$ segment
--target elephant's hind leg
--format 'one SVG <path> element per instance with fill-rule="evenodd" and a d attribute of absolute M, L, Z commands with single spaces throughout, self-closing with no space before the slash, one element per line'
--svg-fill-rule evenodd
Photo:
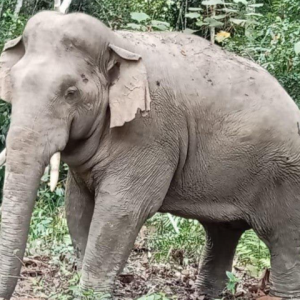
<path fill-rule="evenodd" d="M 271 273 L 270 278 L 271 284 L 270 295 L 285 299 L 300 300 L 300 189 L 292 196 L 293 188 L 289 187 L 290 191 L 286 193 L 291 195 L 288 196 L 283 193 L 277 194 L 279 205 L 268 208 L 268 213 L 262 214 L 254 220 L 253 227 L 260 238 L 265 242 L 269 249 L 271 254 Z"/>
<path fill-rule="evenodd" d="M 247 227 L 244 229 L 231 227 L 231 224 L 212 224 L 203 224 L 206 232 L 206 241 L 205 250 L 202 259 L 197 285 L 198 290 L 201 295 L 206 295 L 206 299 L 213 299 L 219 296 L 225 287 L 227 279 L 226 275 L 226 271 L 231 271 L 236 247 L 241 236 Z"/>
<path fill-rule="evenodd" d="M 73 173 L 69 171 L 67 180 L 66 189 L 66 195 L 65 199 L 66 203 L 66 214 L 68 226 L 70 233 L 72 241 L 78 260 L 78 268 L 81 269 L 83 259 L 87 243 L 88 235 L 92 217 L 94 210 L 94 197 L 87 188 L 84 182 Z"/>

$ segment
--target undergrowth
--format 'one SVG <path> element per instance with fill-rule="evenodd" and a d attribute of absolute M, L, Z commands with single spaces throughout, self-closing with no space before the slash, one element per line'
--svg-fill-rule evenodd
<path fill-rule="evenodd" d="M 53 287 L 48 299 L 56 299 L 65 300 L 74 299 L 74 296 L 79 292 L 78 285 L 80 277 L 74 268 L 75 260 L 70 237 L 68 231 L 64 208 L 63 186 L 62 181 L 54 193 L 51 193 L 46 183 L 39 193 L 39 199 L 36 204 L 32 218 L 27 250 L 27 256 L 44 256 L 51 257 L 51 264 L 59 267 L 61 278 L 66 281 L 65 286 L 60 289 Z M 182 265 L 197 264 L 205 243 L 205 235 L 204 230 L 197 221 L 184 219 L 177 217 L 172 217 L 175 222 L 176 228 L 167 214 L 156 214 L 153 218 L 148 221 L 146 225 L 146 247 L 151 251 L 152 261 L 159 262 L 169 262 Z M 243 235 L 238 246 L 235 264 L 246 268 L 251 275 L 256 276 L 264 269 L 269 267 L 269 253 L 264 243 L 260 241 L 254 232 L 250 230 Z M 151 294 L 138 299 L 141 300 L 168 300 L 168 298 L 162 294 Z M 43 295 L 44 289 L 44 279 L 34 282 L 35 290 L 39 295 Z M 94 299 L 88 296 L 86 299 Z M 43 179 L 47 182 L 47 177 Z"/>
<path fill-rule="evenodd" d="M 149 232 L 148 241 L 148 245 L 152 251 L 154 258 L 158 261 L 167 261 L 171 259 L 178 263 L 185 265 L 193 263 L 198 263 L 205 243 L 205 233 L 203 228 L 198 221 L 185 219 L 178 217 L 173 217 L 173 219 L 177 225 L 179 233 L 176 231 L 169 217 L 163 214 L 156 214 L 152 219 L 148 221 L 147 225 Z M 253 230 L 248 230 L 243 234 L 237 247 L 235 264 L 246 269 L 251 276 L 258 276 L 261 272 L 263 270 L 270 267 L 270 258 L 269 251 L 265 244 L 259 239 Z"/>

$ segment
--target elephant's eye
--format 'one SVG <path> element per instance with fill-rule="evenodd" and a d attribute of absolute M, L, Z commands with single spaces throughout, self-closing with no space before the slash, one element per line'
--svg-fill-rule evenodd
<path fill-rule="evenodd" d="M 65 98 L 68 100 L 71 100 L 75 98 L 76 97 L 78 93 L 78 89 L 77 88 L 73 86 L 74 87 L 70 87 L 66 90 L 65 94 Z"/>

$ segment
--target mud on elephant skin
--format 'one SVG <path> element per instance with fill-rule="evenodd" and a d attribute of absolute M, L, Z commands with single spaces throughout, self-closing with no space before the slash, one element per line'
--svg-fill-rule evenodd
<path fill-rule="evenodd" d="M 300 299 L 300 140 L 297 124 L 300 120 L 299 109 L 276 80 L 263 69 L 253 63 L 226 52 L 201 38 L 180 33 L 149 33 L 113 32 L 99 21 L 84 14 L 63 15 L 55 12 L 41 12 L 30 19 L 21 37 L 7 43 L 0 58 L 0 97 L 12 103 L 12 120 L 7 139 L 6 168 L 2 214 L 0 257 L 0 298 L 10 299 L 17 282 L 25 249 L 30 220 L 41 175 L 53 155 L 60 152 L 63 161 L 69 165 L 66 199 L 67 218 L 71 236 L 82 268 L 81 288 L 94 290 L 98 294 L 112 294 L 114 280 L 125 264 L 138 232 L 146 219 L 159 211 L 199 220 L 205 227 L 207 240 L 198 281 L 199 293 L 215 298 L 225 286 L 225 272 L 231 268 L 237 242 L 244 231 L 252 227 L 271 250 L 271 295 L 286 299 Z"/>

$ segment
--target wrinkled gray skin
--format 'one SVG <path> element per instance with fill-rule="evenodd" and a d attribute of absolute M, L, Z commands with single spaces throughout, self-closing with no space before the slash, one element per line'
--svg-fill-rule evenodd
<path fill-rule="evenodd" d="M 66 201 L 69 229 L 82 265 L 81 287 L 103 293 L 111 293 L 116 275 L 122 270 L 138 233 L 145 220 L 158 211 L 196 219 L 204 225 L 207 235 L 206 250 L 202 260 L 198 284 L 200 294 L 205 294 L 209 297 L 217 296 L 226 283 L 225 270 L 231 270 L 236 245 L 242 233 L 251 227 L 268 246 L 272 254 L 271 295 L 300 300 L 300 138 L 297 124 L 300 120 L 300 112 L 292 100 L 274 78 L 257 65 L 228 53 L 200 38 L 179 33 L 146 33 L 112 32 L 97 20 L 82 14 L 63 15 L 53 12 L 44 12 L 36 15 L 28 22 L 21 41 L 13 41 L 2 54 L 1 97 L 12 102 L 12 121 L 7 140 L 7 163 L 2 216 L 2 240 L 0 250 L 0 297 L 10 298 L 17 282 L 26 243 L 30 219 L 40 178 L 51 156 L 61 150 L 63 160 L 70 166 Z"/>

